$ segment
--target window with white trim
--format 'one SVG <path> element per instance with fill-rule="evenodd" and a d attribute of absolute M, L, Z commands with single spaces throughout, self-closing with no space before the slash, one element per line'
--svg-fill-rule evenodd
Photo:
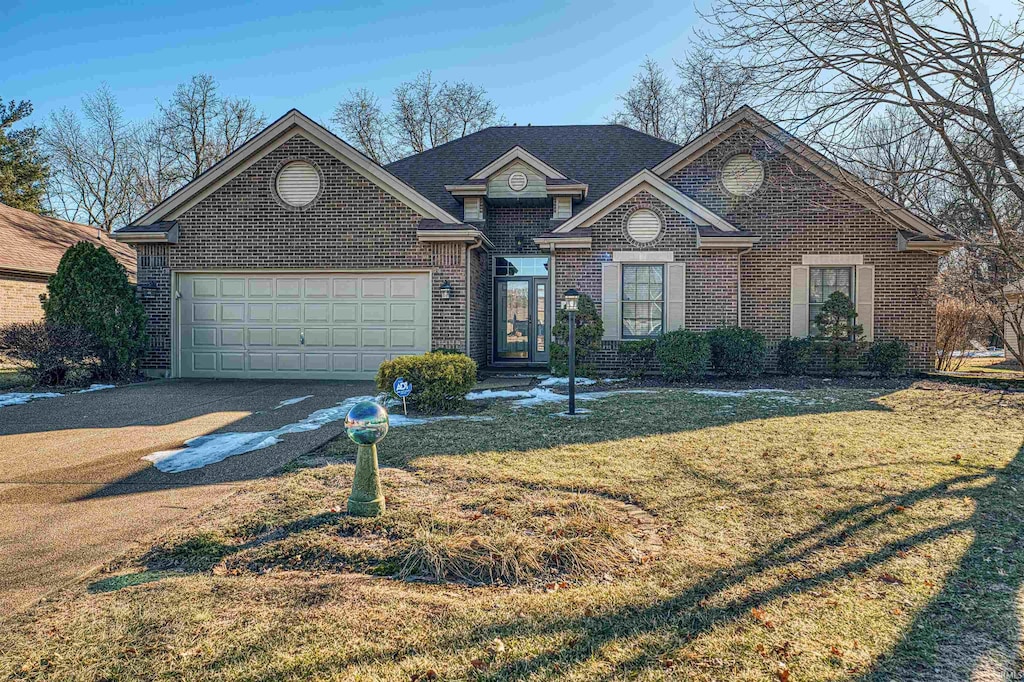
<path fill-rule="evenodd" d="M 811 336 L 819 336 L 819 331 L 814 321 L 824 305 L 832 294 L 836 292 L 843 292 L 855 304 L 854 267 L 840 266 L 838 267 L 811 267 L 809 274 L 809 320 L 808 327 Z"/>
<path fill-rule="evenodd" d="M 664 325 L 664 265 L 630 264 L 623 263 L 622 268 L 622 337 L 627 339 L 632 338 L 642 338 L 661 335 Z"/>

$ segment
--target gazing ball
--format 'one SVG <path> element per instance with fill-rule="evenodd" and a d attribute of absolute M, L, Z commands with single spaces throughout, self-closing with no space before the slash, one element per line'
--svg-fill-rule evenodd
<path fill-rule="evenodd" d="M 377 443 L 385 437 L 389 429 L 389 419 L 388 414 L 384 407 L 375 402 L 369 401 L 363 401 L 352 407 L 345 420 L 346 431 L 350 439 L 358 445 L 372 445 Z"/>

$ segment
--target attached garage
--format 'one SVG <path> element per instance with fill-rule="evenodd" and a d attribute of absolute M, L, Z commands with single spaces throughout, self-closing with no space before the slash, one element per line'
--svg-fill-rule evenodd
<path fill-rule="evenodd" d="M 177 273 L 177 375 L 184 377 L 315 379 L 372 379 L 381 362 L 398 356 L 425 353 L 430 349 L 431 299 L 429 272 L 316 272 L 278 272 L 254 271 L 246 272 Z"/>

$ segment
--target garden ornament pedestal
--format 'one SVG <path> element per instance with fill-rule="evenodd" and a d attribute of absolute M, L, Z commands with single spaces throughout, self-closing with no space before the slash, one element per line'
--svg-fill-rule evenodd
<path fill-rule="evenodd" d="M 370 517 L 383 515 L 385 508 L 385 499 L 380 481 L 376 444 L 386 436 L 389 428 L 389 420 L 387 411 L 377 403 L 369 401 L 357 403 L 346 416 L 345 425 L 349 438 L 358 445 L 356 465 L 351 494 L 347 506 L 348 513 L 355 516 Z"/>

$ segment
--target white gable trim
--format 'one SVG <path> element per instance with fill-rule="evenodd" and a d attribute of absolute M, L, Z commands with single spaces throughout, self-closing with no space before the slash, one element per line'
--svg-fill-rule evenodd
<path fill-rule="evenodd" d="M 563 174 L 521 147 L 515 146 L 468 178 L 472 180 L 486 180 L 509 164 L 518 159 L 530 166 L 548 178 L 559 179 L 568 179 Z"/>
<path fill-rule="evenodd" d="M 942 232 L 929 223 L 885 196 L 858 177 L 853 175 L 748 106 L 745 105 L 654 167 L 654 172 L 666 179 L 730 136 L 742 126 L 751 126 L 764 140 L 766 135 L 770 141 L 780 145 L 786 156 L 844 193 L 852 199 L 869 209 L 877 211 L 895 225 L 933 236 L 941 236 Z"/>
<path fill-rule="evenodd" d="M 735 226 L 680 191 L 647 169 L 643 169 L 592 204 L 583 211 L 560 225 L 554 232 L 559 233 L 570 232 L 573 228 L 590 226 L 641 191 L 647 191 L 699 226 L 712 226 L 719 230 L 729 232 L 740 231 Z"/>
<path fill-rule="evenodd" d="M 362 175 L 426 218 L 433 218 L 447 224 L 460 224 L 459 220 L 436 205 L 407 184 L 363 155 L 344 141 L 294 108 L 199 176 L 132 223 L 132 225 L 146 225 L 163 220 L 175 218 L 296 135 L 301 134 L 328 151 Z"/>

